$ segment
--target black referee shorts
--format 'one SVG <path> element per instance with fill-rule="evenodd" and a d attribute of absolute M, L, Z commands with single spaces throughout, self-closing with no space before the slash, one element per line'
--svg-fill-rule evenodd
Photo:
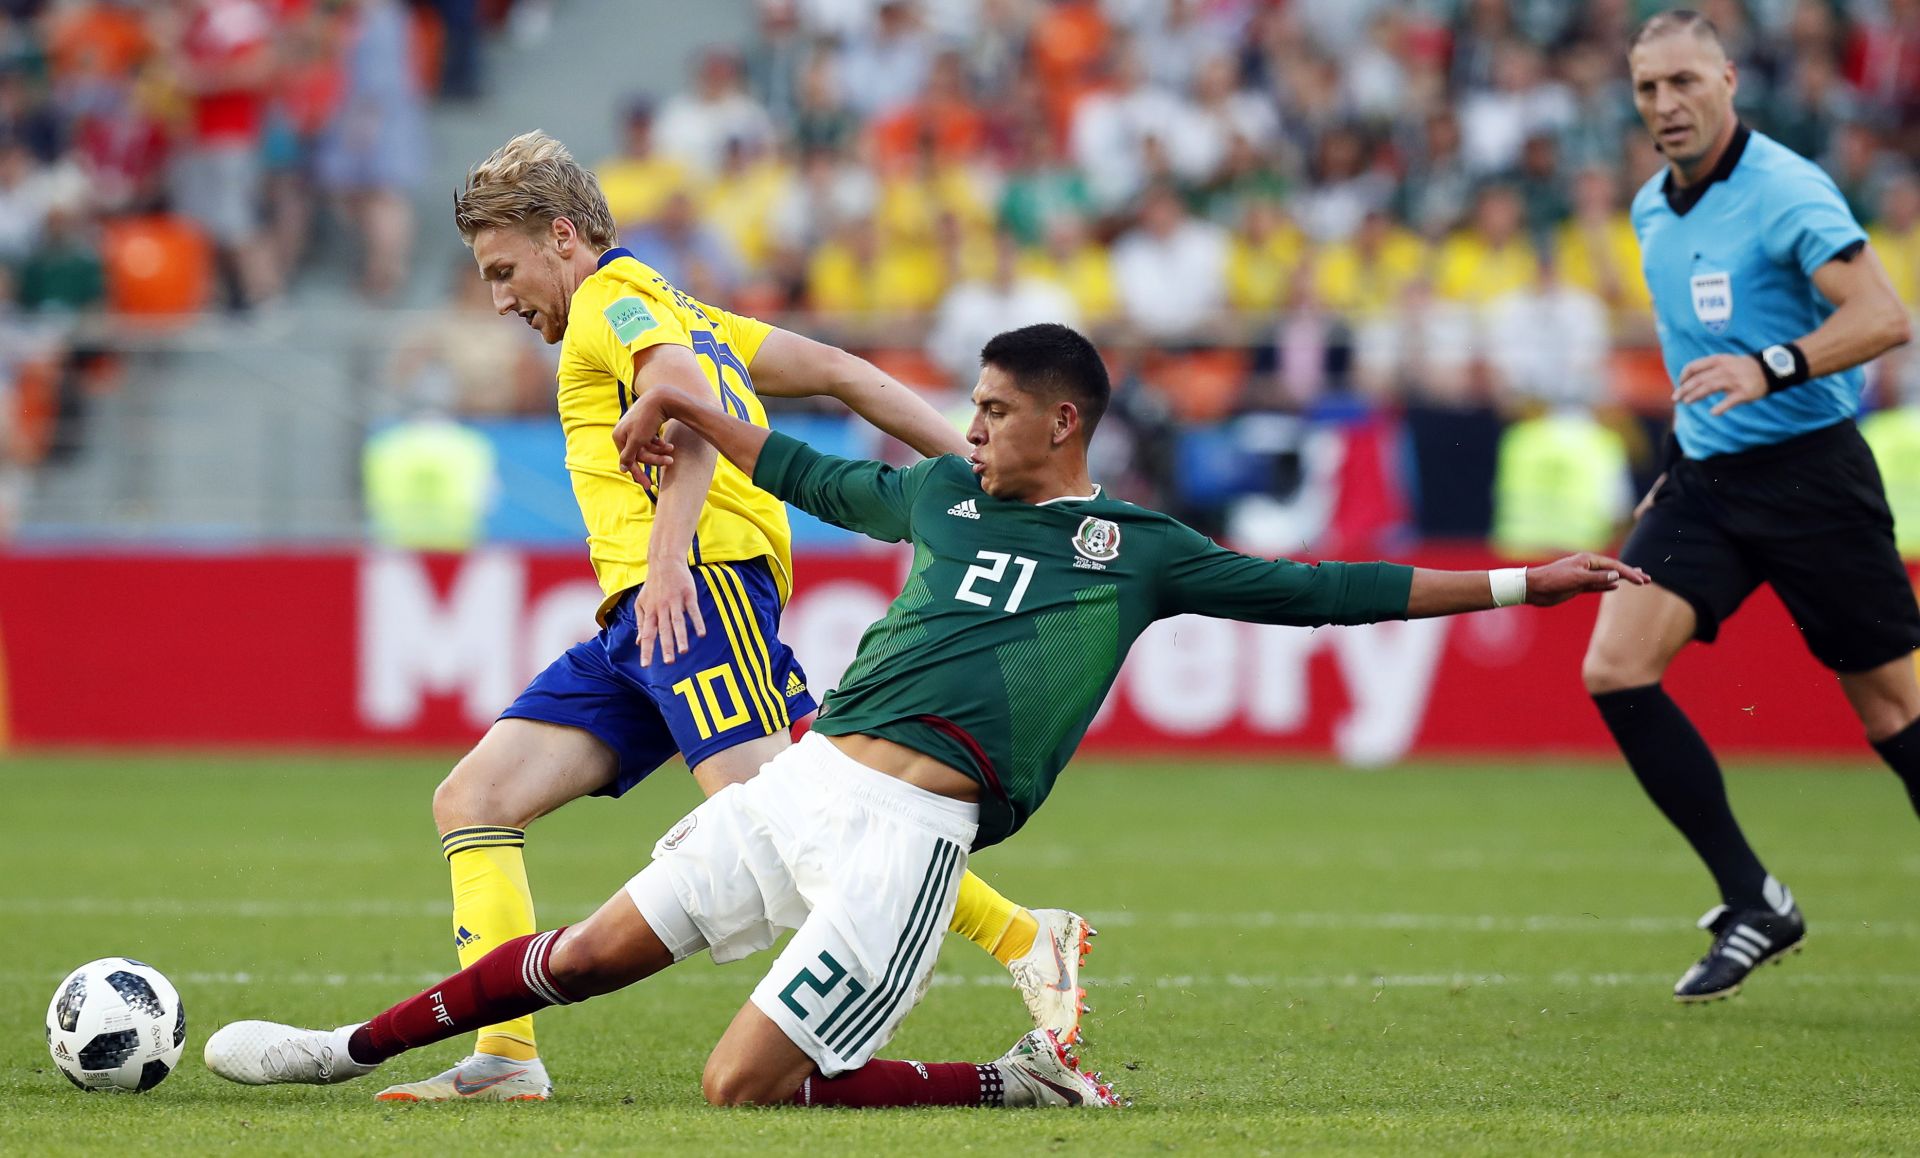
<path fill-rule="evenodd" d="M 1787 607 L 1816 659 L 1834 672 L 1865 672 L 1920 648 L 1920 604 L 1895 545 L 1892 517 L 1873 455 L 1851 420 L 1772 445 L 1702 460 L 1679 459 L 1622 549 L 1623 561 L 1646 570 L 1655 582 L 1687 600 L 1697 615 L 1696 639 L 1711 643 L 1722 624 L 1760 583 L 1769 583 Z"/>

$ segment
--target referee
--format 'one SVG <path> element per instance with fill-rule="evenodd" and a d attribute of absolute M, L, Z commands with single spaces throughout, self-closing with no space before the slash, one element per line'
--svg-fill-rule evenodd
<path fill-rule="evenodd" d="M 1920 609 L 1895 545 L 1891 517 L 1875 462 L 1853 423 L 1867 361 L 1909 340 L 1909 323 L 1883 269 L 1831 179 L 1817 166 L 1737 122 L 1733 100 L 1739 80 L 1711 23 L 1693 11 L 1654 15 L 1635 33 L 1628 55 L 1635 105 L 1668 165 L 1639 191 L 1631 207 L 1665 362 L 1674 382 L 1676 456 L 1640 507 L 1622 558 L 1650 573 L 1656 585 L 1619 589 L 1604 596 L 1582 669 L 1586 688 L 1644 790 L 1705 861 L 1722 897 L 1700 922 L 1714 937 L 1710 950 L 1676 982 L 1675 999 L 1693 1003 L 1732 995 L 1755 967 L 1798 948 L 1807 930 L 1790 890 L 1768 873 L 1734 819 L 1714 755 L 1660 682 L 1671 660 L 1691 639 L 1708 643 L 1756 586 L 1768 582 L 1792 614 L 1815 658 L 1833 671 L 1873 745 L 1920 807 L 1920 698 L 1912 653 L 1920 644 Z"/>

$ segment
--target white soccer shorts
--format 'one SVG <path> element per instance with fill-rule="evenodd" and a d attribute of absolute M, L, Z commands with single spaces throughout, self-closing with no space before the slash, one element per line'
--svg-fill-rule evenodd
<path fill-rule="evenodd" d="M 942 797 L 863 766 L 814 733 L 766 764 L 754 779 L 722 789 L 673 827 L 653 848 L 653 862 L 625 886 L 642 916 L 680 960 L 704 947 L 722 964 L 769 947 L 786 929 L 798 930 L 754 992 L 751 1000 L 830 1076 L 864 1065 L 891 1037 L 928 988 L 978 822 L 978 805 Z"/>

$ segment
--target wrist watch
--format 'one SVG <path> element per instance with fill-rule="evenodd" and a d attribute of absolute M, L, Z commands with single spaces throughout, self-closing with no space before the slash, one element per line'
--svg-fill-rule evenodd
<path fill-rule="evenodd" d="M 1766 376 L 1768 392 L 1801 384 L 1809 379 L 1808 364 L 1804 354 L 1795 343 L 1783 343 L 1769 346 L 1755 356 Z"/>

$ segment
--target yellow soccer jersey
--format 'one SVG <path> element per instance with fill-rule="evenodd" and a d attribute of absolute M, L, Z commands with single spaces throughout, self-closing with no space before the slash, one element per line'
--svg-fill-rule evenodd
<path fill-rule="evenodd" d="M 1608 303 L 1613 309 L 1643 314 L 1651 310 L 1651 299 L 1642 268 L 1639 245 L 1628 214 L 1621 211 L 1608 221 L 1597 238 L 1592 237 L 1574 221 L 1562 226 L 1556 242 L 1555 259 L 1561 277 L 1568 283 L 1597 294 L 1605 289 L 1602 274 L 1609 263 L 1618 282 L 1619 301 Z"/>
<path fill-rule="evenodd" d="M 748 368 L 772 327 L 692 300 L 623 248 L 604 254 L 598 270 L 574 292 L 558 370 L 558 408 L 566 440 L 566 465 L 588 532 L 589 555 L 606 598 L 600 610 L 603 618 L 620 593 L 645 582 L 659 476 L 656 470 L 644 487 L 622 472 L 610 431 L 633 400 L 633 358 L 637 352 L 667 342 L 692 348 L 717 399 L 731 415 L 765 428 L 766 412 L 754 392 Z M 783 601 L 790 595 L 791 532 L 783 503 L 755 486 L 736 466 L 721 458 L 697 524 L 690 562 L 740 562 L 768 556 Z"/>

